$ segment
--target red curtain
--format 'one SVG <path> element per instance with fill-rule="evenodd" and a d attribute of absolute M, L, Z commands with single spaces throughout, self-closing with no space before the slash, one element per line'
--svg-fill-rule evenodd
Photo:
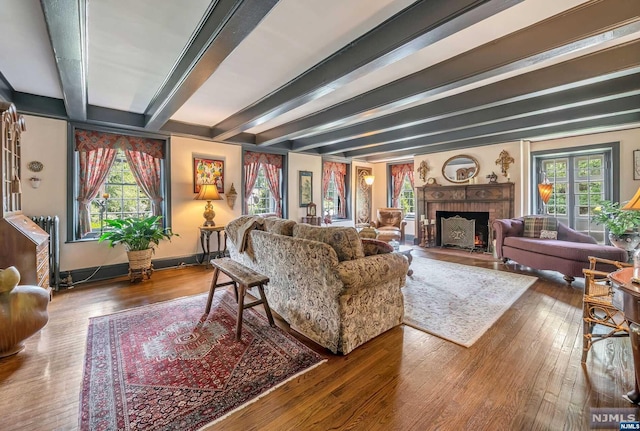
<path fill-rule="evenodd" d="M 263 165 L 264 166 L 270 190 L 276 202 L 276 213 L 277 217 L 282 217 L 282 204 L 281 206 L 282 199 L 280 193 L 280 173 L 281 169 L 274 165 L 270 164 Z"/>
<path fill-rule="evenodd" d="M 113 164 L 118 149 L 123 149 L 137 183 L 152 201 L 152 210 L 154 215 L 161 215 L 161 203 L 163 199 L 161 195 L 160 172 L 161 168 L 160 161 L 165 157 L 163 140 L 88 130 L 76 129 L 74 134 L 75 140 L 75 150 L 78 151 L 80 164 L 79 181 L 79 193 L 77 199 L 79 203 L 78 220 L 78 233 L 80 237 L 91 231 L 90 220 L 90 204 L 105 181 L 109 170 Z"/>
<path fill-rule="evenodd" d="M 324 162 L 323 167 L 322 187 L 323 197 L 327 195 L 326 194 L 331 177 L 333 173 L 335 180 L 337 193 L 340 200 L 340 205 L 338 205 L 338 218 L 346 218 L 346 188 L 345 181 L 347 170 L 347 163 L 331 162 Z"/>
<path fill-rule="evenodd" d="M 248 201 L 251 197 L 251 194 L 255 185 L 259 172 L 260 164 L 256 162 L 247 163 L 245 158 L 244 167 L 245 184 L 244 197 L 244 209 L 243 211 L 246 215 L 248 212 Z"/>
<path fill-rule="evenodd" d="M 163 140 L 110 133 L 95 131 L 75 129 L 75 143 L 77 151 L 88 151 L 95 150 L 99 148 L 108 148 L 117 149 L 121 148 L 125 150 L 136 151 L 146 153 L 155 158 L 164 159 L 164 144 Z"/>
<path fill-rule="evenodd" d="M 282 155 L 246 151 L 244 159 L 245 189 L 245 204 L 244 212 L 248 214 L 248 200 L 255 185 L 260 165 L 264 168 L 270 191 L 276 203 L 276 213 L 278 217 L 282 217 L 282 199 L 280 191 L 281 187 L 281 176 L 283 161 L 284 159 Z"/>
<path fill-rule="evenodd" d="M 79 190 L 77 199 L 78 203 L 78 237 L 82 237 L 91 231 L 90 212 L 90 203 L 96 196 L 105 180 L 109 170 L 114 162 L 117 150 L 110 148 L 98 148 L 94 150 L 79 152 Z"/>
<path fill-rule="evenodd" d="M 137 183 L 142 190 L 147 194 L 151 200 L 152 206 L 152 214 L 157 216 L 162 215 L 162 208 L 161 204 L 163 200 L 161 186 L 161 160 L 152 156 L 148 153 L 137 151 L 125 150 L 125 154 L 128 162 L 131 168 Z"/>
<path fill-rule="evenodd" d="M 408 175 L 412 186 L 412 188 L 414 183 L 413 178 L 414 178 L 413 171 L 413 163 L 408 163 L 404 164 L 391 165 L 391 172 L 393 188 L 392 193 L 392 207 L 399 207 L 399 198 L 402 188 L 402 184 L 406 175 Z"/>

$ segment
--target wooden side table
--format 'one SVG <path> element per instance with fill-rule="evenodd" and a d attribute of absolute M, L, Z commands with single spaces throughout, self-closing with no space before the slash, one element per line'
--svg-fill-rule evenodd
<path fill-rule="evenodd" d="M 319 216 L 304 216 L 301 218 L 301 222 L 317 226 L 321 226 L 321 217 Z"/>
<path fill-rule="evenodd" d="M 203 252 L 202 256 L 202 260 L 198 260 L 199 264 L 205 263 L 208 267 L 211 257 L 216 258 L 223 257 L 226 253 L 226 237 L 225 226 L 199 226 L 200 234 L 200 241 Z M 212 253 L 210 246 L 210 237 L 215 231 L 217 238 L 217 250 Z"/>
<path fill-rule="evenodd" d="M 631 402 L 635 404 L 640 404 L 640 391 L 639 387 L 640 375 L 640 284 L 630 282 L 633 275 L 634 267 L 626 267 L 609 274 L 608 278 L 612 281 L 614 289 L 614 305 L 621 308 L 625 316 L 629 323 L 629 335 L 631 343 L 634 362 L 635 374 L 635 385 L 634 389 L 626 394 L 626 398 Z M 616 301 L 616 293 L 621 293 L 622 304 L 618 304 Z"/>

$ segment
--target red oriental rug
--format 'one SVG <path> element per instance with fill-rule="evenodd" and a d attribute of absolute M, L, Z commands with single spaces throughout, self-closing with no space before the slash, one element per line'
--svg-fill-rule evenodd
<path fill-rule="evenodd" d="M 279 328 L 270 327 L 261 310 L 245 309 L 241 341 L 235 342 L 235 330 L 237 305 L 233 294 L 225 290 L 216 291 L 210 315 L 204 315 L 206 294 L 189 297 L 142 307 L 90 320 L 80 405 L 80 430 L 87 430 L 196 430 L 220 419 L 287 381 L 323 362 L 324 358 Z"/>

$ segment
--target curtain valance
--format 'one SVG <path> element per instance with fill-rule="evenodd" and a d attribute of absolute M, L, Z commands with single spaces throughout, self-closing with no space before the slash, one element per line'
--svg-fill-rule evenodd
<path fill-rule="evenodd" d="M 404 177 L 404 175 L 410 172 L 413 172 L 414 168 L 414 164 L 412 163 L 407 163 L 403 164 L 399 164 L 393 165 L 391 167 L 391 174 L 395 177 L 401 175 Z"/>
<path fill-rule="evenodd" d="M 253 164 L 271 165 L 281 170 L 283 163 L 283 155 L 256 152 L 246 151 L 244 157 L 244 164 L 245 166 Z"/>
<path fill-rule="evenodd" d="M 346 176 L 347 172 L 347 165 L 346 163 L 336 162 L 331 162 L 325 161 L 323 164 L 323 170 L 325 173 L 329 173 L 334 172 L 332 173 L 336 174 L 343 176 Z"/>
<path fill-rule="evenodd" d="M 125 150 L 136 151 L 148 154 L 153 157 L 159 159 L 164 159 L 165 155 L 163 140 L 96 131 L 79 129 L 75 129 L 75 149 L 78 151 L 87 152 L 102 148 L 117 149 L 121 148 Z"/>

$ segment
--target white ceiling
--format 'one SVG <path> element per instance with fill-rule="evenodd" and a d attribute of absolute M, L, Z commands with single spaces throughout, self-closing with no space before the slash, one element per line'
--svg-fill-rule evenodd
<path fill-rule="evenodd" d="M 276 90 L 288 91 L 297 79 L 340 50 L 348 57 L 379 26 L 389 25 L 387 20 L 415 3 L 411 0 L 271 0 L 276 4 L 262 15 L 254 28 L 240 25 L 248 34 L 234 45 L 225 45 L 229 51 L 192 84 L 188 77 L 180 79 L 189 85 L 166 87 L 181 57 L 193 41 L 197 30 L 217 3 L 206 0 L 173 1 L 169 0 L 79 0 L 78 4 L 86 7 L 86 23 L 80 12 L 83 41 L 84 69 L 79 80 L 86 80 L 86 105 L 129 113 L 131 118 L 148 118 L 155 102 L 170 101 L 161 106 L 178 105 L 168 112 L 167 118 L 185 125 L 185 133 L 202 134 L 199 130 L 210 130 L 209 137 L 215 138 L 219 123 L 238 116 L 260 102 L 270 104 L 277 94 Z M 255 142 L 267 140 L 273 128 L 315 118 L 319 113 L 339 111 L 343 105 L 360 104 L 372 91 L 449 60 L 498 44 L 530 26 L 544 24 L 544 20 L 559 15 L 570 17 L 576 7 L 595 5 L 596 1 L 576 0 L 513 0 L 513 5 L 474 24 L 472 13 L 464 13 L 437 27 L 440 36 L 420 49 L 401 49 L 388 56 L 359 66 L 340 78 L 328 76 L 326 82 L 317 85 L 312 96 L 289 100 L 288 104 L 272 104 L 272 111 L 264 111 L 238 130 L 255 137 Z M 0 40 L 0 71 L 19 109 L 54 113 L 55 102 L 66 98 L 64 58 L 61 48 L 68 41 L 50 32 L 52 24 L 72 35 L 79 21 L 66 13 L 69 26 L 56 24 L 38 0 L 0 0 L 0 26 L 8 36 Z M 639 17 L 637 0 L 602 0 L 614 9 L 619 6 L 631 9 L 630 16 L 608 29 L 575 40 L 568 38 L 551 49 L 460 78 L 434 88 L 425 81 L 425 91 L 397 99 L 390 97 L 359 110 L 346 110 L 329 121 L 304 125 L 283 135 L 277 148 L 286 149 L 292 139 L 312 136 L 406 110 L 419 105 L 432 104 L 489 84 L 559 64 L 613 47 L 640 40 Z M 509 0 L 489 0 L 477 7 L 488 9 Z M 458 115 L 485 107 L 478 104 L 446 115 Z M 47 97 L 51 104 L 32 99 L 31 95 Z M 106 123 L 114 120 L 86 118 L 88 122 Z M 443 7 L 442 0 L 432 0 L 434 10 Z M 121 127 L 145 128 L 125 121 Z M 371 122 L 371 133 L 380 133 L 375 122 Z M 236 0 L 236 6 L 250 4 L 250 0 Z M 411 41 L 398 40 L 399 44 L 409 46 Z M 625 24 L 624 35 L 615 32 Z M 536 133 L 521 138 L 537 139 Z M 204 126 L 199 129 L 189 129 L 189 125 Z M 178 92 L 187 96 L 172 99 Z M 585 130 L 600 126 L 587 124 Z M 626 127 L 612 123 L 611 128 Z M 453 141 L 444 136 L 442 142 Z"/>

